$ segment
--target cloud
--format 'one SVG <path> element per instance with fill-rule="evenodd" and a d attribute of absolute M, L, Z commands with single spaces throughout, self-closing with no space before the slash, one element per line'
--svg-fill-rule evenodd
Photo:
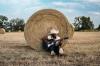
<path fill-rule="evenodd" d="M 95 3 L 100 3 L 100 0 L 77 0 L 73 2 L 84 2 Z"/>
<path fill-rule="evenodd" d="M 100 0 L 86 0 L 86 1 L 94 3 L 100 3 Z"/>
<path fill-rule="evenodd" d="M 89 14 L 97 16 L 100 16 L 100 12 L 94 11 L 93 12 L 89 12 Z"/>
<path fill-rule="evenodd" d="M 89 3 L 93 4 L 98 5 L 100 6 L 100 0 L 85 0 L 81 1 L 83 2 L 91 4 Z"/>
<path fill-rule="evenodd" d="M 56 9 L 57 10 L 61 11 L 64 15 L 68 17 L 68 19 L 72 22 L 74 21 L 74 17 L 78 16 L 82 16 L 82 15 L 86 16 L 90 16 L 93 17 L 93 18 L 95 22 L 96 23 L 100 21 L 99 19 L 100 17 L 100 5 L 99 7 L 100 3 L 100 0 L 81 0 L 83 1 L 77 0 L 78 1 L 70 0 L 71 1 L 65 0 L 8 0 L 10 1 L 6 0 L 0 0 L 0 14 L 3 15 L 7 16 L 9 18 L 17 18 L 15 17 L 24 18 L 26 20 L 35 12 L 41 9 L 48 8 Z"/>
<path fill-rule="evenodd" d="M 35 3 L 39 0 L 8 0 L 10 1 L 6 0 L 0 0 L 0 4 L 14 4 L 12 5 L 16 4 L 14 5 L 18 4 L 22 4 L 26 5 L 31 3 Z"/>
<path fill-rule="evenodd" d="M 16 18 L 17 17 L 21 18 L 25 18 L 29 15 L 27 14 L 31 14 L 29 13 L 32 12 L 35 8 L 36 9 L 37 6 L 37 9 L 40 4 L 39 0 L 8 0 L 10 1 L 6 0 L 0 0 L 0 5 L 2 5 L 2 7 L 0 7 L 1 8 L 3 8 L 3 10 L 1 10 L 0 10 L 2 13 L 0 14 L 5 15 L 11 18 Z M 5 10 L 6 8 L 6 11 L 3 11 Z M 33 7 L 33 10 L 32 9 Z"/>
<path fill-rule="evenodd" d="M 66 6 L 66 3 L 60 2 L 53 2 L 52 4 L 56 6 L 64 6 L 62 7 Z"/>
<path fill-rule="evenodd" d="M 57 7 L 61 7 L 70 9 L 81 8 L 85 8 L 85 6 L 77 2 L 60 2 L 54 1 L 56 2 L 52 2 L 53 5 Z"/>

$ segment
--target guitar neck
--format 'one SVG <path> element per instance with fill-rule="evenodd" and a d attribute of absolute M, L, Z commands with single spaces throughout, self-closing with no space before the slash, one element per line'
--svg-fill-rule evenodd
<path fill-rule="evenodd" d="M 69 38 L 67 37 L 63 38 L 62 38 L 59 40 L 57 41 L 61 41 Z"/>

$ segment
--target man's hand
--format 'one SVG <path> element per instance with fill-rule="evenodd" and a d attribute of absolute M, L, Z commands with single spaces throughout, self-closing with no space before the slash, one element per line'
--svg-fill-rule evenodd
<path fill-rule="evenodd" d="M 48 44 L 48 48 L 49 47 L 55 43 L 50 43 L 52 44 Z"/>

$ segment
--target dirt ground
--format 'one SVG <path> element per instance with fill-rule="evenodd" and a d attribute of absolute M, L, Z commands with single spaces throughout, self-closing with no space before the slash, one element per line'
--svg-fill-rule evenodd
<path fill-rule="evenodd" d="M 68 40 L 68 42 L 64 48 L 65 48 L 65 55 L 63 56 L 55 56 L 53 57 L 49 55 L 49 53 L 38 51 L 35 50 L 29 47 L 24 38 L 24 36 L 23 32 L 14 32 L 12 33 L 0 34 L 0 66 L 100 66 L 100 32 L 75 32 L 73 38 Z"/>

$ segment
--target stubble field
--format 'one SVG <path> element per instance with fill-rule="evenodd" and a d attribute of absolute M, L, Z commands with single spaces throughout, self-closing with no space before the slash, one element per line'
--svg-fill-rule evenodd
<path fill-rule="evenodd" d="M 46 52 L 42 51 L 38 51 L 33 49 L 29 47 L 24 38 L 24 36 L 23 32 L 11 32 L 13 33 L 0 34 L 0 66 L 100 66 L 100 32 L 75 32 L 73 38 L 68 40 L 68 41 L 65 48 L 67 48 L 63 51 L 65 51 L 65 55 L 63 56 L 53 56 L 55 57 L 50 56 L 50 54 Z"/>

